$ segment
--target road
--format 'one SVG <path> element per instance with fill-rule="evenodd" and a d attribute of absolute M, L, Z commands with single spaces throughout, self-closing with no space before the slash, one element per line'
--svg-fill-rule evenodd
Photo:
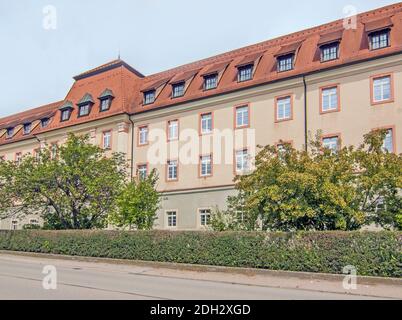
<path fill-rule="evenodd" d="M 303 290 L 295 288 L 280 288 L 267 285 L 233 283 L 220 281 L 216 274 L 210 275 L 197 272 L 192 275 L 185 272 L 160 269 L 154 270 L 148 267 L 89 262 L 85 262 L 17 256 L 0 254 L 0 299 L 32 299 L 36 300 L 85 299 L 101 300 L 105 299 L 142 300 L 158 299 L 189 300 L 218 300 L 238 300 L 259 299 L 280 300 L 284 299 L 301 300 L 318 299 L 322 300 L 333 299 L 370 299 L 374 297 L 324 292 L 320 292 L 316 290 Z M 49 265 L 54 266 L 57 273 L 57 289 L 43 289 L 43 280 L 46 275 L 42 273 L 44 267 Z M 234 281 L 238 276 L 241 283 L 240 276 L 233 275 Z"/>

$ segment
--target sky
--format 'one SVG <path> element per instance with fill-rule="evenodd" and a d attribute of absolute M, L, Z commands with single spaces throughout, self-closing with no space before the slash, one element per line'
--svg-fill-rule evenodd
<path fill-rule="evenodd" d="M 0 102 L 0 118 L 21 111 L 64 99 L 73 82 L 72 77 L 82 72 L 115 59 L 120 55 L 123 60 L 145 75 L 151 74 L 232 50 L 345 17 L 344 8 L 350 6 L 361 12 L 391 4 L 397 1 L 373 0 L 307 0 L 303 1 L 289 0 L 274 1 L 264 0 L 97 0 L 0 0 L 0 88 L 3 93 Z"/>

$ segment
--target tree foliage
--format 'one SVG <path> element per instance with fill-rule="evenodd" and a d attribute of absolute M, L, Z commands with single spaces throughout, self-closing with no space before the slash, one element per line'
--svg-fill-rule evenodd
<path fill-rule="evenodd" d="M 101 228 L 106 226 L 108 213 L 114 208 L 116 198 L 125 184 L 126 172 L 126 166 L 123 154 L 114 154 L 110 157 L 106 157 L 104 150 L 88 142 L 88 136 L 77 136 L 70 134 L 66 143 L 58 148 L 56 157 L 50 147 L 42 149 L 37 156 L 26 155 L 20 163 L 3 161 L 0 165 L 0 193 L 2 200 L 0 211 L 1 217 L 37 213 L 45 219 L 45 228 L 52 229 L 82 229 Z"/>
<path fill-rule="evenodd" d="M 248 175 L 238 176 L 235 180 L 239 195 L 237 200 L 230 199 L 227 212 L 217 212 L 212 219 L 214 223 L 213 228 L 217 230 L 235 230 L 244 227 L 244 221 L 238 219 L 238 208 L 233 210 L 233 203 L 241 203 L 243 216 L 249 223 L 247 229 L 259 226 L 264 230 L 279 230 L 283 231 L 306 230 L 355 230 L 374 222 L 386 228 L 401 228 L 401 198 L 402 160 L 401 156 L 386 152 L 381 148 L 386 132 L 382 130 L 366 134 L 363 144 L 357 149 L 346 147 L 336 152 L 323 148 L 321 141 L 320 133 L 318 133 L 315 140 L 310 141 L 310 152 L 298 151 L 288 145 L 280 150 L 274 146 L 265 146 L 258 154 L 255 161 L 256 170 Z M 224 221 L 232 221 L 225 226 Z"/>
<path fill-rule="evenodd" d="M 158 176 L 155 170 L 153 170 L 150 175 L 143 179 L 135 180 L 128 184 L 119 196 L 118 195 L 116 210 L 110 217 L 110 223 L 119 227 L 127 227 L 130 229 L 134 228 L 140 230 L 148 230 L 152 229 L 156 217 L 156 213 L 159 208 L 160 198 L 158 193 L 155 188 L 158 180 Z"/>

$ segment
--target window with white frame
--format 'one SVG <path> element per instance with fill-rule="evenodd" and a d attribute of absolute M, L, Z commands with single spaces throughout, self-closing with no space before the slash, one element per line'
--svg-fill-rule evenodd
<path fill-rule="evenodd" d="M 139 128 L 139 145 L 146 145 L 148 142 L 148 127 L 146 126 L 144 126 Z"/>
<path fill-rule="evenodd" d="M 392 129 L 388 129 L 385 137 L 383 142 L 383 146 L 382 147 L 385 152 L 389 152 L 390 153 L 394 152 L 393 134 L 393 130 Z"/>
<path fill-rule="evenodd" d="M 177 180 L 178 178 L 178 161 L 176 160 L 169 160 L 167 163 L 167 179 L 168 181 Z"/>
<path fill-rule="evenodd" d="M 107 131 L 103 133 L 103 149 L 111 149 L 111 141 L 112 135 L 111 131 Z"/>
<path fill-rule="evenodd" d="M 218 80 L 218 74 L 214 74 L 210 75 L 204 76 L 204 90 L 209 90 L 217 88 Z"/>
<path fill-rule="evenodd" d="M 213 129 L 212 126 L 212 113 L 209 113 L 201 115 L 201 134 L 206 134 L 211 133 Z"/>
<path fill-rule="evenodd" d="M 79 107 L 79 117 L 85 116 L 89 115 L 90 111 L 90 108 L 91 106 L 88 102 L 87 104 L 81 105 Z"/>
<path fill-rule="evenodd" d="M 253 64 L 249 64 L 251 65 L 242 66 L 238 68 L 238 81 L 241 82 L 247 81 L 252 79 L 253 74 L 253 70 L 254 66 Z"/>
<path fill-rule="evenodd" d="M 168 211 L 166 212 L 167 218 L 167 227 L 176 227 L 177 225 L 177 211 L 171 210 L 173 211 Z"/>
<path fill-rule="evenodd" d="M 101 103 L 100 106 L 100 110 L 101 112 L 106 111 L 110 109 L 111 102 L 111 98 L 104 98 L 106 99 L 102 99 L 100 103 Z"/>
<path fill-rule="evenodd" d="M 374 78 L 373 81 L 373 89 L 372 87 L 373 93 L 373 98 L 374 102 L 378 102 L 387 101 L 391 99 L 391 77 L 389 76 L 383 76 L 385 77 Z"/>
<path fill-rule="evenodd" d="M 25 123 L 23 127 L 24 135 L 26 135 L 30 134 L 32 125 L 31 123 Z"/>
<path fill-rule="evenodd" d="M 333 43 L 321 47 L 321 61 L 324 62 L 328 61 L 335 60 L 338 58 L 339 44 L 340 43 Z"/>
<path fill-rule="evenodd" d="M 54 144 L 51 144 L 51 159 L 55 159 L 57 156 L 58 151 L 58 147 L 56 143 L 52 143 Z"/>
<path fill-rule="evenodd" d="M 293 68 L 294 58 L 294 54 L 290 54 L 290 55 L 281 56 L 277 58 L 278 72 L 282 72 L 292 70 Z"/>
<path fill-rule="evenodd" d="M 288 97 L 278 98 L 277 101 L 277 112 L 276 116 L 278 121 L 288 120 L 291 119 L 292 115 L 292 111 L 291 98 L 289 95 Z"/>
<path fill-rule="evenodd" d="M 249 126 L 249 107 L 247 106 L 239 106 L 241 107 L 236 107 L 236 113 L 235 118 L 236 124 L 236 128 L 246 127 Z"/>
<path fill-rule="evenodd" d="M 201 209 L 199 210 L 200 220 L 200 225 L 203 226 L 208 226 L 210 224 L 211 216 L 211 209 Z"/>
<path fill-rule="evenodd" d="M 50 121 L 50 119 L 48 118 L 45 118 L 41 119 L 41 127 L 43 128 L 47 127 Z"/>
<path fill-rule="evenodd" d="M 249 160 L 249 156 L 248 151 L 249 150 L 246 149 L 242 150 L 236 151 L 235 159 L 236 163 L 236 172 L 238 173 L 242 173 L 246 172 L 250 169 Z"/>
<path fill-rule="evenodd" d="M 23 153 L 19 152 L 17 154 L 16 152 L 15 159 L 15 160 L 17 164 L 20 164 L 22 160 L 22 154 Z"/>
<path fill-rule="evenodd" d="M 140 180 L 145 180 L 147 177 L 148 171 L 147 173 L 148 169 L 148 168 L 146 164 L 142 164 L 137 166 L 137 175 Z"/>
<path fill-rule="evenodd" d="M 322 89 L 322 112 L 327 112 L 331 111 L 338 110 L 339 106 L 338 105 L 338 88 L 336 85 L 335 87 L 327 88 Z"/>
<path fill-rule="evenodd" d="M 172 120 L 168 122 L 168 139 L 169 141 L 176 140 L 179 138 L 179 124 L 178 120 Z"/>
<path fill-rule="evenodd" d="M 36 219 L 30 219 L 29 224 L 32 225 L 38 226 L 39 225 L 39 221 Z"/>
<path fill-rule="evenodd" d="M 65 109 L 61 111 L 61 121 L 68 121 L 70 119 L 71 113 L 71 109 Z"/>
<path fill-rule="evenodd" d="M 11 225 L 11 230 L 17 230 L 18 228 L 18 221 L 16 220 L 12 220 Z"/>
<path fill-rule="evenodd" d="M 149 90 L 151 91 L 144 92 L 144 103 L 145 105 L 154 103 L 156 98 L 156 91 L 154 90 Z"/>
<path fill-rule="evenodd" d="M 212 174 L 212 156 L 210 155 L 205 155 L 200 157 L 200 176 L 202 177 L 211 176 Z"/>
<path fill-rule="evenodd" d="M 172 85 L 172 96 L 173 98 L 180 97 L 184 96 L 185 88 L 185 82 L 181 82 Z"/>
<path fill-rule="evenodd" d="M 389 30 L 384 30 L 376 32 L 370 34 L 370 46 L 371 50 L 375 50 L 387 47 L 390 45 Z"/>
<path fill-rule="evenodd" d="M 323 141 L 323 147 L 330 150 L 334 153 L 338 152 L 339 148 L 339 137 L 337 136 L 332 136 L 334 137 L 329 137 L 323 138 L 322 143 Z"/>

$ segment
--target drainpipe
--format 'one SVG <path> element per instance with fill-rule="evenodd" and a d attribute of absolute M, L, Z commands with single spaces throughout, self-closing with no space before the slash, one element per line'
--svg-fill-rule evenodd
<path fill-rule="evenodd" d="M 305 150 L 307 153 L 308 149 L 308 127 L 307 108 L 307 87 L 306 78 L 304 74 L 303 76 L 304 94 L 304 130 L 305 146 Z"/>
<path fill-rule="evenodd" d="M 134 121 L 132 120 L 130 114 L 129 116 L 129 121 L 130 121 L 132 125 L 131 127 L 132 131 L 131 144 L 131 173 L 130 180 L 132 183 L 134 176 L 133 177 L 134 172 Z"/>

